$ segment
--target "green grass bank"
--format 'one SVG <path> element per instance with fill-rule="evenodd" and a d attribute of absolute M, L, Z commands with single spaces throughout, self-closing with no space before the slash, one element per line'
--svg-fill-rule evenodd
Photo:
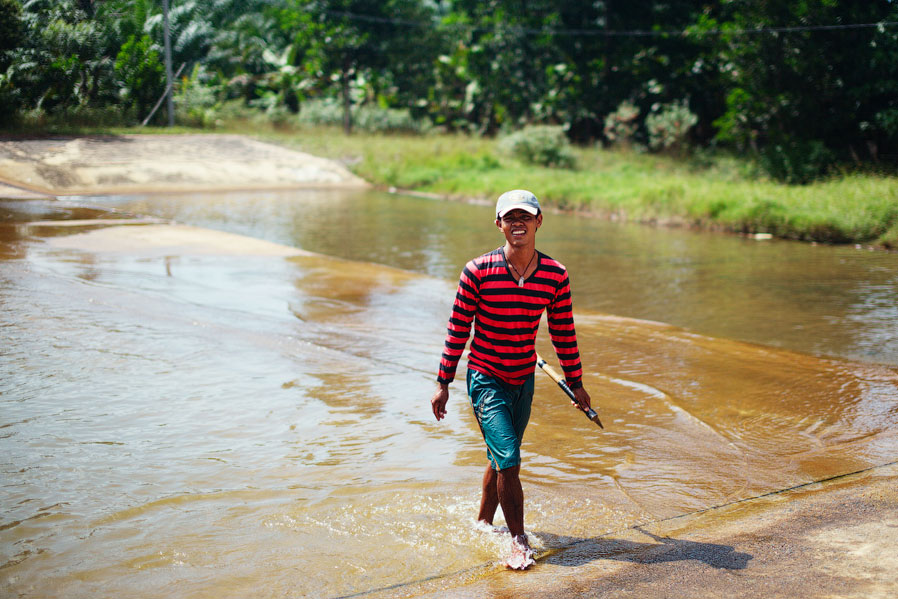
<path fill-rule="evenodd" d="M 358 133 L 348 136 L 337 130 L 302 130 L 288 132 L 254 132 L 257 137 L 321 156 L 343 161 L 352 171 L 376 185 L 430 193 L 455 198 L 492 199 L 510 188 L 526 188 L 534 191 L 545 205 L 607 218 L 751 234 L 769 234 L 775 237 L 827 243 L 856 243 L 898 250 L 898 176 L 868 173 L 843 173 L 809 185 L 799 186 L 779 184 L 764 177 L 752 161 L 729 155 L 704 153 L 678 158 L 629 151 L 574 147 L 577 163 L 574 169 L 548 168 L 525 164 L 503 153 L 497 140 L 465 136 L 443 135 L 411 136 Z"/>

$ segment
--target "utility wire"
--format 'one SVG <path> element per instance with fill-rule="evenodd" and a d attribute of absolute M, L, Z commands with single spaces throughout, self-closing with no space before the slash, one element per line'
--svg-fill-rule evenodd
<path fill-rule="evenodd" d="M 867 29 L 876 28 L 882 30 L 886 28 L 898 26 L 898 21 L 882 21 L 873 23 L 763 27 L 740 29 L 676 30 L 621 30 L 548 28 L 509 27 L 504 30 L 519 33 L 570 37 L 581 36 L 606 37 L 702 37 L 720 35 L 747 35 Z M 434 27 L 434 23 L 353 13 L 344 11 L 322 11 L 326 14 L 351 20 L 427 29 Z M 461 29 L 473 32 L 492 32 L 497 28 L 459 23 L 452 23 L 443 26 L 452 29 Z"/>

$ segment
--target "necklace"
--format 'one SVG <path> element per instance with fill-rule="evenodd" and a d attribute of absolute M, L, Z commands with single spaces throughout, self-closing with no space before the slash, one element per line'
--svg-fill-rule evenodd
<path fill-rule="evenodd" d="M 514 266 L 506 256 L 506 261 L 507 263 L 518 277 L 518 287 L 523 287 L 525 281 L 524 277 Z M 535 257 L 537 252 L 534 250 L 530 260 L 524 270 L 524 274 L 528 271 Z"/>

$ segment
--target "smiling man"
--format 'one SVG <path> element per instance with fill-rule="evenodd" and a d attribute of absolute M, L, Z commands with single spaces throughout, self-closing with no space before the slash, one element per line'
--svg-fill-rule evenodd
<path fill-rule="evenodd" d="M 503 246 L 468 262 L 462 272 L 449 324 L 437 380 L 439 385 L 431 400 L 433 414 L 439 421 L 445 416 L 449 385 L 453 380 L 473 324 L 474 333 L 468 356 L 467 390 L 487 448 L 488 465 L 484 474 L 478 522 L 491 527 L 497 507 L 501 506 L 511 537 L 511 552 L 505 563 L 511 569 L 525 569 L 533 563 L 533 555 L 524 528 L 523 491 L 519 476 L 521 441 L 530 416 L 536 362 L 535 341 L 541 316 L 546 311 L 550 337 L 569 386 L 573 390 L 579 409 L 586 411 L 590 406 L 590 397 L 582 385 L 582 371 L 573 319 L 570 284 L 565 266 L 535 249 L 535 236 L 544 219 L 537 198 L 530 191 L 514 190 L 502 194 L 497 201 L 495 223 L 506 239 Z"/>

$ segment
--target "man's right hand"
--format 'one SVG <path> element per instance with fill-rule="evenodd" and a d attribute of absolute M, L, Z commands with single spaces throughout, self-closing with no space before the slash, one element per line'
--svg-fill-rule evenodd
<path fill-rule="evenodd" d="M 446 405 L 449 397 L 448 386 L 441 384 L 431 399 L 432 410 L 435 417 L 438 421 L 445 417 L 446 413 Z"/>

